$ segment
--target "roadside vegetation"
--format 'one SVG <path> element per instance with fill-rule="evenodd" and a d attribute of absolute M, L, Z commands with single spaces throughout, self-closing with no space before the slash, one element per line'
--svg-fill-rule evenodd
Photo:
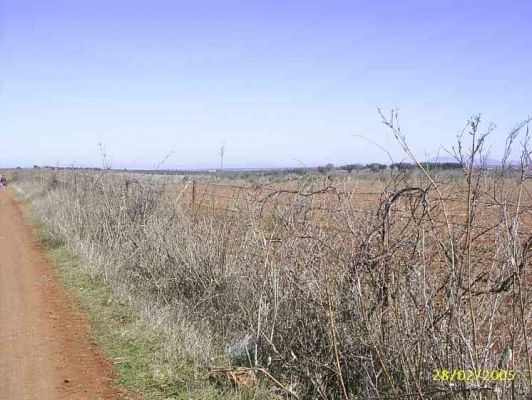
<path fill-rule="evenodd" d="M 530 170 L 530 150 L 527 123 L 520 124 L 508 135 L 506 155 L 499 169 L 486 168 L 484 148 L 492 128 L 482 129 L 479 118 L 472 118 L 453 151 L 460 167 L 452 172 L 428 168 L 415 158 L 393 115 L 384 120 L 416 168 L 378 168 L 379 182 L 373 177 L 354 179 L 300 175 L 297 179 L 253 182 L 224 179 L 218 182 L 234 188 L 216 198 L 183 181 L 178 186 L 162 177 L 137 177 L 112 171 L 68 171 L 20 170 L 15 172 L 16 187 L 31 203 L 51 238 L 80 259 L 83 269 L 73 261 L 62 265 L 70 284 L 88 289 L 86 298 L 94 297 L 95 323 L 132 343 L 132 352 L 142 365 L 137 371 L 145 371 L 167 396 L 187 394 L 188 398 L 216 398 L 222 394 L 236 398 L 360 399 L 525 399 L 531 392 L 531 324 L 532 184 L 526 177 Z M 436 370 L 467 370 L 476 375 L 483 370 L 515 370 L 515 379 L 461 380 L 437 379 Z M 508 161 L 522 132 L 520 165 L 511 167 Z M 99 310 L 104 298 L 121 307 Z M 128 348 L 120 348 L 112 356 L 127 358 Z M 124 318 L 123 324 L 114 321 L 114 313 Z M 110 290 L 98 294 L 100 282 Z M 119 370 L 133 364 L 117 364 Z M 247 372 L 235 379 L 235 371 Z"/>
<path fill-rule="evenodd" d="M 138 303 L 132 300 L 131 296 L 115 291 L 115 287 L 89 268 L 87 264 L 72 252 L 64 241 L 59 240 L 52 235 L 42 220 L 36 219 L 33 223 L 39 239 L 53 263 L 64 287 L 73 295 L 81 308 L 89 318 L 98 344 L 116 368 L 117 376 L 114 384 L 125 388 L 124 398 L 154 400 L 228 400 L 269 399 L 274 398 L 274 393 L 256 381 L 249 387 L 241 387 L 228 379 L 212 380 L 206 364 L 188 358 L 189 346 L 196 345 L 194 332 L 188 332 L 187 327 L 178 323 L 169 321 L 164 312 L 153 312 L 140 308 Z M 23 201 L 27 206 L 33 207 L 32 201 L 38 193 L 21 192 L 17 187 Z"/>

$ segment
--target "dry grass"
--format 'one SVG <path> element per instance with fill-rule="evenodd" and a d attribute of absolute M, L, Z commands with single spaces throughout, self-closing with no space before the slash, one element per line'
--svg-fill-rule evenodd
<path fill-rule="evenodd" d="M 354 179 L 337 181 L 309 178 L 258 185 L 242 182 L 197 182 L 193 200 L 191 183 L 178 184 L 111 173 L 62 172 L 63 177 L 49 172 L 22 172 L 16 177 L 18 187 L 34 199 L 35 207 L 53 235 L 86 261 L 93 274 L 102 278 L 166 333 L 168 365 L 185 362 L 197 369 L 230 364 L 263 369 L 284 387 L 272 383 L 282 396 L 291 391 L 300 398 L 343 399 L 523 399 L 530 394 L 532 382 L 530 367 L 532 219 L 531 181 L 524 180 L 524 172 L 506 169 L 493 171 L 476 166 L 476 157 L 481 157 L 480 136 L 472 135 L 473 143 L 460 174 L 434 173 L 421 169 L 409 175 L 396 174 L 381 182 Z M 435 382 L 433 378 L 435 369 L 496 370 L 508 368 L 517 371 L 514 382 Z M 528 166 L 530 152 L 524 145 L 523 166 Z M 236 347 L 247 335 L 246 346 Z"/>

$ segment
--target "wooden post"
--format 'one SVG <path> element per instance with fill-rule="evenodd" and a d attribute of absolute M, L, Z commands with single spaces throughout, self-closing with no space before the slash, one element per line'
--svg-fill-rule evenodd
<path fill-rule="evenodd" d="M 192 182 L 192 196 L 191 203 L 192 207 L 194 207 L 196 196 L 196 182 L 194 179 Z"/>

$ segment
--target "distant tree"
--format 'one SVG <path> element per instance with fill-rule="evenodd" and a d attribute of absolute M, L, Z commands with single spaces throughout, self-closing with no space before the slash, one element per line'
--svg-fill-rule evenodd
<path fill-rule="evenodd" d="M 37 165 L 34 165 L 33 167 L 34 169 L 38 169 L 41 168 Z"/>
<path fill-rule="evenodd" d="M 464 168 L 462 164 L 458 162 L 441 162 L 443 163 L 437 162 L 427 162 L 426 164 L 429 168 L 436 169 L 447 170 L 460 169 Z"/>
<path fill-rule="evenodd" d="M 348 171 L 350 174 L 353 170 L 357 171 L 358 170 L 362 170 L 366 167 L 364 165 L 360 164 L 349 164 L 339 167 L 339 169 Z"/>
<path fill-rule="evenodd" d="M 378 172 L 378 171 L 386 169 L 388 167 L 384 164 L 376 163 L 366 164 L 366 168 L 370 169 L 373 172 Z"/>
<path fill-rule="evenodd" d="M 285 170 L 286 173 L 290 173 L 298 175 L 306 175 L 308 172 L 309 171 L 305 168 L 293 168 Z"/>
<path fill-rule="evenodd" d="M 413 164 L 404 162 L 400 162 L 398 163 L 394 163 L 390 165 L 390 168 L 395 169 L 402 171 L 414 169 L 417 167 Z"/>
<path fill-rule="evenodd" d="M 318 172 L 323 173 L 327 173 L 335 169 L 334 164 L 330 163 L 329 163 L 324 166 L 320 166 L 317 168 Z"/>

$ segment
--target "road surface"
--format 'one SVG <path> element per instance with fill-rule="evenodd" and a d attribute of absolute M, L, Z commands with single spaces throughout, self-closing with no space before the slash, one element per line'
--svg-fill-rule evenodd
<path fill-rule="evenodd" d="M 95 345 L 86 317 L 77 309 L 72 298 L 64 292 L 25 218 L 22 210 L 13 197 L 12 189 L 1 189 L 0 194 L 0 400 L 123 399 L 122 393 L 111 385 L 114 370 Z"/>

